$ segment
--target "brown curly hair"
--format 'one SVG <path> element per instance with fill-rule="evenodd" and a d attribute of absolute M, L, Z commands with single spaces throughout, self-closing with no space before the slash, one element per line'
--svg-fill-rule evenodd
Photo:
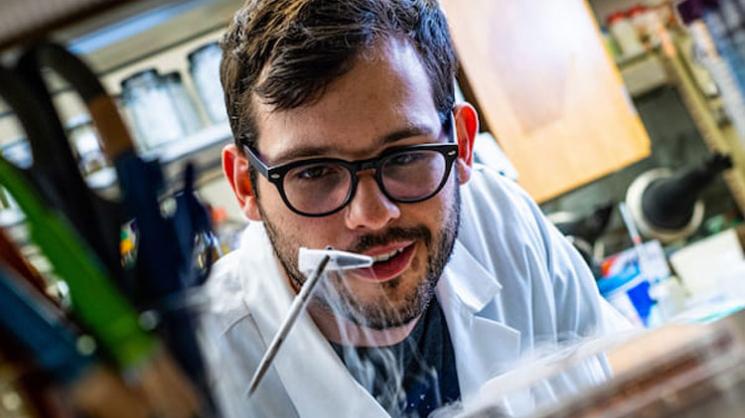
<path fill-rule="evenodd" d="M 457 65 L 446 20 L 436 0 L 247 0 L 241 9 L 237 12 L 222 41 L 223 56 L 220 72 L 231 127 L 237 145 L 256 146 L 257 132 L 250 98 L 254 93 L 262 100 L 276 109 L 285 110 L 311 104 L 322 96 L 325 88 L 333 81 L 350 70 L 356 57 L 382 38 L 393 37 L 408 40 L 418 53 L 422 63 L 431 80 L 434 104 L 443 123 L 453 105 L 454 88 L 453 83 Z"/>

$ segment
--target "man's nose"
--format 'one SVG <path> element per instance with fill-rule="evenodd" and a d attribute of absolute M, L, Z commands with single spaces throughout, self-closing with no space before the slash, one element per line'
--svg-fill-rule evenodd
<path fill-rule="evenodd" d="M 372 175 L 360 175 L 355 195 L 349 205 L 345 220 L 348 228 L 354 230 L 364 229 L 371 230 L 379 230 L 385 227 L 394 220 L 400 217 L 400 210 L 398 206 L 387 198 L 380 188 Z"/>

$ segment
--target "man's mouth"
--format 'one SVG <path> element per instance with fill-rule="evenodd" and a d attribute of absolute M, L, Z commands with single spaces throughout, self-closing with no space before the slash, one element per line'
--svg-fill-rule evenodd
<path fill-rule="evenodd" d="M 364 269 L 359 269 L 354 271 L 354 275 L 365 280 L 377 282 L 382 282 L 390 280 L 401 275 L 404 271 L 408 269 L 415 253 L 416 246 L 416 242 L 410 241 L 409 242 L 397 243 L 375 248 L 363 253 L 373 257 L 374 263 L 372 267 Z"/>

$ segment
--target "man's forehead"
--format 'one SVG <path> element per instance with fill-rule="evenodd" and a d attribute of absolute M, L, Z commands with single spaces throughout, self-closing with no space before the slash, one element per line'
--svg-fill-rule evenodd
<path fill-rule="evenodd" d="M 358 57 L 349 71 L 329 84 L 315 101 L 294 109 L 280 110 L 262 101 L 260 97 L 253 95 L 254 106 L 259 140 L 258 147 L 262 153 L 271 156 L 288 147 L 306 145 L 310 142 L 351 150 L 364 148 L 365 142 L 383 138 L 387 135 L 407 129 L 437 130 L 439 119 L 435 108 L 430 81 L 417 53 L 409 43 L 393 39 L 379 44 Z"/>

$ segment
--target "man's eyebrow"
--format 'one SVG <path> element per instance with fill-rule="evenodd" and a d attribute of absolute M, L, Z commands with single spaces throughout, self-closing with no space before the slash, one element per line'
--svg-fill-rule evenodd
<path fill-rule="evenodd" d="M 307 146 L 301 146 L 281 153 L 273 159 L 274 164 L 281 164 L 304 158 L 319 157 L 329 155 L 339 150 L 331 146 L 322 145 L 320 146 L 309 145 Z M 387 134 L 378 140 L 378 145 L 388 145 L 404 139 L 420 136 L 433 136 L 434 132 L 429 126 L 422 124 L 413 124 L 406 127 Z"/>
<path fill-rule="evenodd" d="M 313 157 L 317 157 L 330 154 L 334 148 L 327 146 L 301 146 L 281 153 L 272 160 L 274 165 L 282 164 L 296 160 Z"/>
<path fill-rule="evenodd" d="M 383 137 L 380 142 L 384 145 L 390 144 L 403 139 L 420 136 L 434 136 L 435 133 L 430 126 L 423 124 L 420 125 L 416 124 L 412 124 L 404 128 L 393 132 Z"/>

